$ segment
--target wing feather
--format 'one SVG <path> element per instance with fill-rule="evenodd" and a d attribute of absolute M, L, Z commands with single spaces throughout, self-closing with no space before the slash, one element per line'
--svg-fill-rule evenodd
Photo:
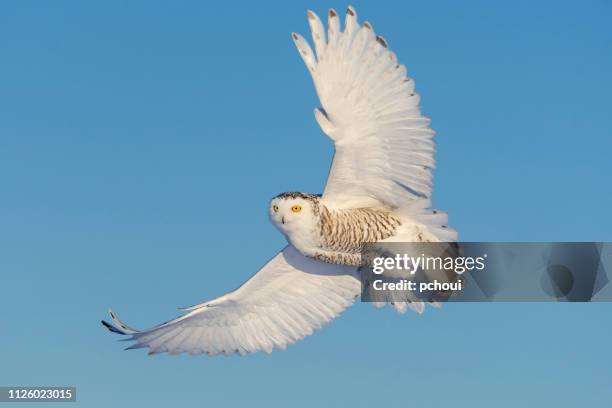
<path fill-rule="evenodd" d="M 186 313 L 178 318 L 147 330 L 137 330 L 126 325 L 111 311 L 112 323 L 102 322 L 108 329 L 116 333 L 130 335 L 134 343 L 129 349 L 148 347 L 151 354 L 166 352 L 173 354 L 185 352 L 192 354 L 245 354 L 261 351 L 270 352 L 276 348 L 282 349 L 310 334 L 335 318 L 354 301 L 360 292 L 360 283 L 356 269 L 352 267 L 330 264 L 304 257 L 293 246 L 288 246 L 238 289 L 214 300 L 186 309 Z"/>
<path fill-rule="evenodd" d="M 340 31 L 340 21 L 334 9 L 328 12 L 328 35 L 326 40 L 321 20 L 310 10 L 308 16 L 316 52 L 312 52 L 306 41 L 295 33 L 293 38 L 310 72 L 323 109 L 315 109 L 315 117 L 323 130 L 335 143 L 335 154 L 323 196 L 327 205 L 338 208 L 381 204 L 393 208 L 401 207 L 418 198 L 430 198 L 432 186 L 432 170 L 435 166 L 433 132 L 429 127 L 429 119 L 422 116 L 419 107 L 420 98 L 414 91 L 414 83 L 407 75 L 406 67 L 398 62 L 385 39 L 375 34 L 371 24 L 366 22 L 360 27 L 354 8 L 348 7 L 344 31 Z"/>

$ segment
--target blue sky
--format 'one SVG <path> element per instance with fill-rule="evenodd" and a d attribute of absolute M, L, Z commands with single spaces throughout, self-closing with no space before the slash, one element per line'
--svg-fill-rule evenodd
<path fill-rule="evenodd" d="M 321 192 L 332 154 L 332 145 L 319 130 L 311 111 L 318 103 L 309 77 L 291 41 L 290 31 L 307 33 L 306 9 L 323 15 L 330 6 L 342 11 L 347 4 L 336 2 L 66 2 L 12 1 L 0 5 L 0 385 L 76 385 L 80 407 L 108 407 L 114 401 L 151 407 L 262 404 L 282 407 L 402 405 L 478 407 L 551 406 L 608 406 L 612 395 L 610 304 L 450 304 L 417 317 L 357 304 L 332 325 L 283 352 L 239 358 L 146 355 L 143 351 L 128 351 L 98 324 L 110 305 L 135 327 L 146 327 L 175 316 L 177 308 L 213 298 L 239 285 L 283 245 L 283 238 L 267 221 L 269 198 L 285 190 Z M 422 97 L 422 109 L 437 132 L 438 166 L 435 175 L 434 204 L 450 213 L 451 223 L 466 241 L 612 241 L 611 190 L 612 113 L 612 5 L 605 1 L 517 1 L 504 3 L 483 1 L 354 1 L 360 20 L 368 19 L 407 66 Z"/>

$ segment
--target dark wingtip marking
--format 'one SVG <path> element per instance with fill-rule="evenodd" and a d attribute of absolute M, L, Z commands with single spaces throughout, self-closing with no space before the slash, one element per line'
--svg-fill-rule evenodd
<path fill-rule="evenodd" d="M 385 39 L 381 36 L 377 36 L 376 38 L 377 42 L 383 46 L 383 47 L 388 48 L 388 44 Z"/>
<path fill-rule="evenodd" d="M 308 18 L 314 20 L 316 18 L 314 12 L 313 12 L 310 10 L 308 10 L 307 13 Z"/>
<path fill-rule="evenodd" d="M 329 120 L 329 119 L 328 115 L 326 111 L 323 107 L 319 107 L 314 109 L 320 112 L 320 113 L 324 115 L 325 118 Z"/>
<path fill-rule="evenodd" d="M 296 33 L 294 32 L 292 32 L 291 35 L 293 39 L 297 41 L 298 39 L 298 37 Z"/>
<path fill-rule="evenodd" d="M 428 198 L 428 196 L 426 194 L 419 192 L 405 184 L 399 181 L 395 180 L 394 181 L 397 185 L 401 187 L 410 193 L 420 198 Z"/>
<path fill-rule="evenodd" d="M 347 9 L 347 14 L 352 15 L 350 16 L 355 16 L 355 14 L 354 10 L 350 5 Z"/>
<path fill-rule="evenodd" d="M 333 9 L 329 9 L 328 14 L 330 18 L 337 17 L 337 15 L 336 11 L 332 8 Z"/>
<path fill-rule="evenodd" d="M 101 324 L 110 331 L 118 334 L 125 335 L 125 333 L 121 331 L 111 324 L 103 320 L 101 320 Z"/>
<path fill-rule="evenodd" d="M 363 25 L 365 25 L 363 26 L 371 30 L 373 29 L 371 24 L 367 21 L 366 22 L 365 21 Z"/>

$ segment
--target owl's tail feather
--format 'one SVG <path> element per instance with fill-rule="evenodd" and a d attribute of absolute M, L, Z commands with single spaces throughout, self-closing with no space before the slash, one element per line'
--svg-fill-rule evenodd
<path fill-rule="evenodd" d="M 448 217 L 447 213 L 437 210 L 431 208 L 431 200 L 427 199 L 416 199 L 393 212 L 402 219 L 409 219 L 421 224 L 433 235 L 441 242 L 453 242 L 457 241 L 458 235 L 456 231 L 448 226 Z M 388 302 L 397 312 L 404 313 L 410 308 L 419 314 L 423 313 L 426 304 L 436 308 L 442 307 L 440 303 L 435 301 L 424 302 L 417 299 L 408 298 L 392 299 L 388 299 L 387 302 L 379 302 L 374 306 L 381 307 Z"/>
<path fill-rule="evenodd" d="M 448 226 L 448 214 L 445 212 L 431 208 L 431 199 L 418 199 L 411 202 L 405 206 L 398 209 L 395 211 L 401 216 L 406 216 L 411 218 L 420 223 L 424 224 L 432 234 L 436 236 L 441 242 L 454 242 L 458 240 L 458 233 L 452 228 Z"/>

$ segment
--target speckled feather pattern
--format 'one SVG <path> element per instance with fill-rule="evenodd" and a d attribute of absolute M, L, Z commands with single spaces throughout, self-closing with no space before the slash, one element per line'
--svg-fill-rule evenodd
<path fill-rule="evenodd" d="M 401 223 L 400 219 L 393 216 L 389 210 L 370 208 L 364 208 L 340 210 L 329 209 L 320 202 L 318 208 L 322 251 L 314 255 L 318 259 L 327 262 L 356 266 L 361 264 L 361 257 L 360 252 L 364 244 L 370 242 L 376 242 L 393 236 Z"/>

